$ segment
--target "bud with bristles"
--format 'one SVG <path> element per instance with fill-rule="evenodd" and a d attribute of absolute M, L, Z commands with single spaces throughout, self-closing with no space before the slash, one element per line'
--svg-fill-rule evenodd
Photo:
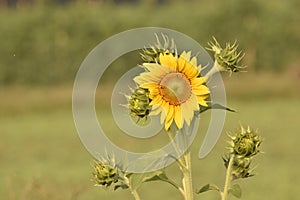
<path fill-rule="evenodd" d="M 138 123 L 140 119 L 148 120 L 147 119 L 151 109 L 150 103 L 149 92 L 147 89 L 139 88 L 135 89 L 137 90 L 132 91 L 132 93 L 130 97 L 128 97 L 128 106 L 130 113 L 131 117 Z"/>
<path fill-rule="evenodd" d="M 230 148 L 230 153 L 241 157 L 251 157 L 255 155 L 259 152 L 259 147 L 262 141 L 260 137 L 256 134 L 256 132 L 252 130 L 248 127 L 247 130 L 241 126 L 241 130 L 234 136 L 231 136 L 230 145 L 229 150 Z"/>
<path fill-rule="evenodd" d="M 155 35 L 157 42 L 154 46 L 152 45 L 148 46 L 150 47 L 145 47 L 140 54 L 143 60 L 148 63 L 154 63 L 158 62 L 159 64 L 159 55 L 162 53 L 168 52 L 174 54 L 172 55 L 177 55 L 177 51 L 175 43 L 173 39 L 169 40 L 168 36 L 164 35 L 166 34 L 161 34 L 163 41 L 163 45 L 160 41 L 157 34 L 155 34 Z"/>
<path fill-rule="evenodd" d="M 231 140 L 229 142 L 230 146 L 229 149 L 229 153 L 223 157 L 224 164 L 227 169 L 231 159 L 233 159 L 232 163 L 232 167 L 231 174 L 233 179 L 243 178 L 247 178 L 253 176 L 252 171 L 250 167 L 251 161 L 254 156 L 260 152 L 259 148 L 261 144 L 262 140 L 257 134 L 258 133 L 254 131 L 249 128 L 249 127 L 246 129 L 241 126 L 240 130 L 233 136 L 229 136 Z"/>
<path fill-rule="evenodd" d="M 94 168 L 93 176 L 93 180 L 94 180 L 96 185 L 103 186 L 108 188 L 109 187 L 114 183 L 117 183 L 119 179 L 119 177 L 118 170 L 102 162 L 95 161 L 94 164 L 93 168 Z"/>
<path fill-rule="evenodd" d="M 209 42 L 209 48 L 206 48 L 209 50 L 213 52 L 214 52 L 215 64 L 215 65 L 213 70 L 218 71 L 226 71 L 230 72 L 230 74 L 234 72 L 239 72 L 245 67 L 240 65 L 240 62 L 244 56 L 244 53 L 240 52 L 237 51 L 238 46 L 235 41 L 233 44 L 227 43 L 225 44 L 225 48 L 222 48 L 220 44 L 217 42 L 216 38 L 213 37 L 213 41 Z"/>

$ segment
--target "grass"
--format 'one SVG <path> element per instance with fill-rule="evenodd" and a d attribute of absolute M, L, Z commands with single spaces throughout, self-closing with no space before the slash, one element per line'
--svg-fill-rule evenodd
<path fill-rule="evenodd" d="M 1 89 L 0 120 L 0 131 L 1 135 L 0 146 L 0 160 L 1 164 L 0 175 L 1 179 L 0 186 L 0 197 L 10 200 L 21 199 L 65 199 L 132 199 L 128 191 L 109 192 L 93 186 L 91 180 L 91 162 L 92 158 L 82 145 L 74 127 L 71 108 L 71 86 L 52 88 L 31 88 L 13 87 Z M 298 133 L 300 108 L 299 103 L 299 97 L 290 86 L 297 85 L 298 79 L 285 79 L 258 75 L 254 81 L 254 77 L 249 73 L 249 80 L 237 87 L 239 80 L 247 80 L 242 74 L 238 80 L 235 76 L 230 80 L 226 80 L 226 84 L 229 98 L 228 105 L 236 109 L 239 113 L 228 113 L 223 135 L 210 155 L 202 160 L 197 160 L 197 154 L 206 129 L 205 125 L 200 129 L 197 137 L 192 146 L 194 186 L 198 188 L 205 184 L 214 182 L 222 186 L 224 181 L 224 167 L 221 159 L 226 143 L 226 137 L 225 130 L 234 130 L 241 123 L 260 129 L 263 138 L 265 138 L 262 149 L 265 153 L 258 156 L 254 163 L 257 167 L 255 171 L 257 176 L 241 182 L 243 190 L 243 200 L 258 199 L 297 199 L 300 193 L 297 187 L 300 183 L 300 179 L 297 175 L 300 164 L 298 142 L 300 138 Z M 174 189 L 164 183 L 147 183 L 139 189 L 142 199 L 181 199 Z M 130 149 L 132 145 L 136 146 L 135 150 L 144 150 L 145 142 L 140 143 L 136 140 L 126 140 L 114 135 L 110 137 L 116 144 L 122 144 Z M 196 195 L 196 199 L 217 199 L 217 195 L 211 192 L 206 194 Z M 277 91 L 267 85 L 274 79 L 274 86 L 279 86 L 281 81 L 288 88 Z M 175 166 L 170 166 L 167 171 L 176 180 L 180 180 Z M 155 147 L 156 142 L 161 143 L 162 135 L 151 141 L 150 146 Z M 203 114 L 202 124 L 209 124 L 209 114 Z M 110 119 L 109 109 L 104 109 L 104 118 Z M 262 91 L 268 91 L 267 95 L 263 95 Z"/>

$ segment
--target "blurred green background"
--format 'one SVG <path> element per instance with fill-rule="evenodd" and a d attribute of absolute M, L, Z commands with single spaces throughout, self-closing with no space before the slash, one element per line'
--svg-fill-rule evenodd
<path fill-rule="evenodd" d="M 300 73 L 300 60 L 299 56 L 300 44 L 300 1 L 296 0 L 279 1 L 237 0 L 185 0 L 153 0 L 149 1 L 133 0 L 129 1 L 65 0 L 0 0 L 0 138 L 0 199 L 63 199 L 132 199 L 128 191 L 110 192 L 93 186 L 91 180 L 91 157 L 80 142 L 73 123 L 71 106 L 72 86 L 77 70 L 88 53 L 99 43 L 114 34 L 133 28 L 148 26 L 155 26 L 173 29 L 188 35 L 204 46 L 214 35 L 222 44 L 236 39 L 246 54 L 244 60 L 248 72 L 229 77 L 224 73 L 224 80 L 227 92 L 228 106 L 237 109 L 237 113 L 228 113 L 223 135 L 210 155 L 202 160 L 197 160 L 197 154 L 210 119 L 209 113 L 202 116 L 199 134 L 192 146 L 193 156 L 193 172 L 195 189 L 209 182 L 223 186 L 225 172 L 221 157 L 225 150 L 227 136 L 226 131 L 234 130 L 240 123 L 258 128 L 265 139 L 262 148 L 265 153 L 258 156 L 254 163 L 257 176 L 241 182 L 243 190 L 243 199 L 299 199 L 300 193 L 297 187 L 300 183 L 299 167 L 300 163 L 299 153 Z M 116 78 L 141 61 L 138 54 L 134 52 L 121 57 L 113 63 L 101 81 L 103 89 L 97 93 L 97 99 L 104 104 L 97 109 L 108 119 L 112 118 L 109 109 L 109 98 Z M 175 190 L 166 184 L 147 183 L 139 189 L 142 199 L 182 199 Z M 165 136 L 159 136 L 148 143 L 112 134 L 111 139 L 116 143 L 128 148 L 142 149 L 146 145 L 151 148 L 163 142 Z M 218 195 L 211 193 L 196 195 L 194 199 L 218 199 Z M 176 180 L 181 179 L 175 165 L 166 170 Z"/>

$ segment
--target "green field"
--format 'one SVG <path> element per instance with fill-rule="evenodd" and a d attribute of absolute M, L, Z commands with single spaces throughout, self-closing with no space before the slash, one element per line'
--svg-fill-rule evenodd
<path fill-rule="evenodd" d="M 26 88 L 18 87 L 2 88 L 1 97 L 0 134 L 1 132 L 0 149 L 1 175 L 0 190 L 1 199 L 64 199 L 133 199 L 128 191 L 121 191 L 113 192 L 94 187 L 91 181 L 91 162 L 92 158 L 82 145 L 75 129 L 72 117 L 71 102 L 71 87 Z M 298 199 L 300 193 L 297 187 L 300 183 L 298 172 L 300 163 L 298 142 L 300 138 L 298 129 L 300 108 L 298 95 L 292 95 L 284 90 L 276 94 L 276 90 L 269 90 L 269 95 L 259 97 L 254 95 L 267 86 L 258 87 L 262 81 L 257 80 L 252 89 L 242 85 L 242 87 L 250 89 L 248 93 L 243 89 L 239 89 L 239 95 L 229 91 L 234 91 L 234 86 L 238 79 L 234 76 L 232 81 L 227 81 L 227 88 L 229 96 L 228 105 L 236 109 L 239 113 L 228 113 L 223 135 L 210 155 L 201 161 L 196 158 L 205 130 L 205 126 L 200 130 L 192 147 L 193 157 L 193 165 L 194 187 L 199 187 L 209 182 L 213 182 L 222 185 L 224 178 L 224 170 L 221 156 L 224 152 L 226 136 L 225 131 L 234 130 L 241 123 L 259 129 L 264 140 L 262 147 L 263 154 L 259 155 L 253 164 L 258 166 L 255 171 L 257 176 L 241 181 L 244 200 L 257 199 Z M 139 189 L 142 199 L 182 199 L 172 187 L 164 183 L 147 183 Z M 201 195 L 197 195 L 195 199 L 218 199 L 217 194 L 211 192 Z M 166 169 L 169 174 L 179 180 L 178 172 L 174 165 Z M 209 123 L 209 114 L 204 114 L 201 120 L 204 125 Z M 111 116 L 108 109 L 102 109 L 101 113 L 106 113 L 107 117 Z M 117 143 L 122 143 L 120 137 L 111 137 Z M 138 141 L 136 143 L 129 142 L 123 146 L 139 145 Z M 155 140 L 148 145 L 155 145 Z"/>

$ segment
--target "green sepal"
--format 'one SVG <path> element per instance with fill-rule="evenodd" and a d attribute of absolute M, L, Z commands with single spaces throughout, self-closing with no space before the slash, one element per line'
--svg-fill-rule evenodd
<path fill-rule="evenodd" d="M 220 189 L 218 188 L 219 187 L 213 184 L 207 184 L 205 185 L 201 188 L 197 190 L 196 191 L 197 194 L 202 193 L 209 191 L 215 190 L 216 191 L 220 192 Z"/>
<path fill-rule="evenodd" d="M 113 190 L 115 191 L 120 188 L 121 189 L 127 189 L 130 187 L 128 185 L 124 184 L 117 184 L 119 185 L 115 185 Z"/>

